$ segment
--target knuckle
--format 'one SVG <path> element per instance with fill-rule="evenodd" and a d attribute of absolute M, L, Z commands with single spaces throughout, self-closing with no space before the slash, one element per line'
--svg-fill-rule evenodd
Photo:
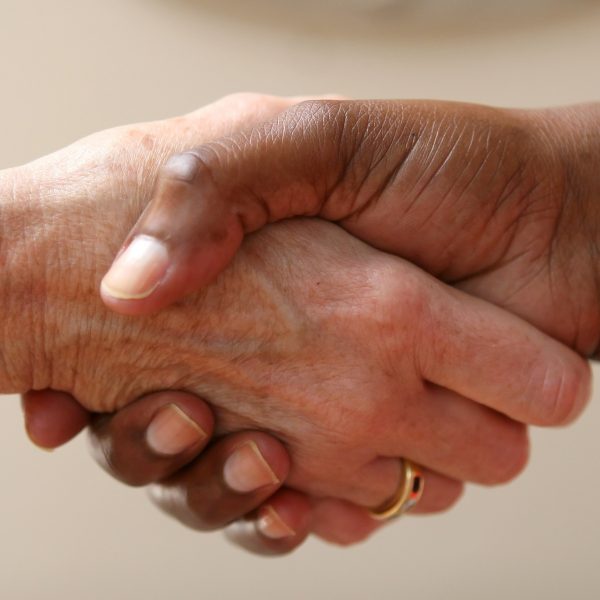
<path fill-rule="evenodd" d="M 398 265 L 390 262 L 371 274 L 373 288 L 376 295 L 376 300 L 370 315 L 364 315 L 374 321 L 374 327 L 379 339 L 390 354 L 391 360 L 396 363 L 400 352 L 408 352 L 417 357 L 417 351 L 421 344 L 419 344 L 420 334 L 431 320 L 428 291 L 425 282 L 417 277 L 413 277 L 412 271 L 406 270 L 403 277 L 398 277 Z"/>
<path fill-rule="evenodd" d="M 130 201 L 123 207 L 130 212 L 124 217 L 136 218 L 150 194 L 156 173 L 159 167 L 158 157 L 164 156 L 167 150 L 165 143 L 151 126 L 131 125 L 111 129 L 94 134 L 80 142 L 85 144 L 84 151 L 80 153 L 76 167 L 82 182 L 89 180 L 91 188 L 97 189 L 98 185 L 110 186 L 111 190 L 120 189 L 131 189 Z"/>
<path fill-rule="evenodd" d="M 159 169 L 160 176 L 164 179 L 172 179 L 181 182 L 191 183 L 194 179 L 200 167 L 200 160 L 194 151 L 185 151 L 171 155 L 164 165 Z"/>
<path fill-rule="evenodd" d="M 221 101 L 237 107 L 242 110 L 249 110 L 261 107 L 265 104 L 272 102 L 278 98 L 274 96 L 253 92 L 236 92 L 223 97 Z"/>
<path fill-rule="evenodd" d="M 359 332 L 361 344 L 368 338 L 373 356 L 383 378 L 379 380 L 382 387 L 376 391 L 380 398 L 398 397 L 394 379 L 400 368 L 404 371 L 410 367 L 410 356 L 416 361 L 417 373 L 424 372 L 419 362 L 432 359 L 422 354 L 428 345 L 423 343 L 433 318 L 428 281 L 410 268 L 399 269 L 398 258 L 382 255 L 374 255 L 366 268 L 354 269 L 349 275 L 348 285 L 335 300 L 335 309 L 336 322 L 353 324 L 352 331 Z M 333 303 L 329 297 L 329 307 Z M 355 301 L 360 296 L 360 302 Z"/>
<path fill-rule="evenodd" d="M 196 110 L 188 115 L 195 119 L 200 118 L 207 127 L 206 131 L 210 131 L 214 134 L 208 139 L 214 139 L 237 132 L 271 119 L 284 110 L 295 103 L 292 99 L 276 96 L 250 92 L 243 92 L 226 95 L 214 103 Z"/>
<path fill-rule="evenodd" d="M 249 92 L 242 92 L 229 95 L 225 97 L 217 103 L 221 112 L 226 113 L 229 124 L 224 133 L 228 132 L 231 134 L 241 130 L 245 130 L 251 125 L 255 126 L 263 122 L 271 120 L 278 114 L 284 111 L 296 103 L 291 99 L 278 96 Z"/>
<path fill-rule="evenodd" d="M 291 136 L 290 139 L 306 148 L 313 149 L 315 160 L 327 160 L 328 170 L 333 172 L 332 181 L 337 181 L 342 173 L 337 173 L 347 161 L 345 155 L 351 147 L 349 134 L 358 131 L 354 127 L 355 115 L 352 107 L 353 103 L 331 100 L 310 99 L 301 101 L 284 111 L 276 122 L 277 130 L 281 135 Z"/>
<path fill-rule="evenodd" d="M 428 295 L 426 286 L 421 278 L 414 276 L 416 273 L 408 269 L 402 270 L 402 277 L 398 276 L 399 272 L 397 259 L 390 257 L 378 257 L 362 275 L 364 279 L 362 286 L 367 292 L 366 296 L 372 298 L 372 304 L 364 309 L 364 318 L 370 315 L 375 319 L 384 319 L 383 325 L 388 326 L 390 320 L 397 321 L 399 316 L 403 320 L 418 321 L 426 312 Z"/>
<path fill-rule="evenodd" d="M 141 158 L 149 154 L 160 153 L 161 147 L 160 141 L 150 127 L 139 125 L 128 125 L 108 130 L 99 134 L 98 145 L 105 163 L 123 170 L 132 171 L 125 173 L 132 177 L 138 175 L 140 167 L 138 164 Z"/>
<path fill-rule="evenodd" d="M 342 131 L 346 123 L 347 117 L 351 114 L 348 109 L 350 104 L 339 100 L 325 99 L 308 99 L 298 103 L 285 112 L 286 118 L 299 124 L 317 124 L 327 126 L 332 126 Z"/>

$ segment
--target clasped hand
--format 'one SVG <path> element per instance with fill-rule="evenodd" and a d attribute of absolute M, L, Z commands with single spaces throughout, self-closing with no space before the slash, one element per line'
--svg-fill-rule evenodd
<path fill-rule="evenodd" d="M 40 329 L 55 332 L 14 391 L 50 388 L 63 391 L 27 393 L 25 403 L 29 433 L 39 444 L 55 446 L 71 438 L 96 412 L 91 429 L 100 462 L 118 478 L 137 485 L 153 483 L 152 496 L 165 510 L 197 529 L 221 527 L 247 514 L 254 518 L 231 530 L 241 544 L 262 552 L 284 552 L 297 546 L 310 531 L 337 542 L 358 541 L 377 527 L 365 508 L 386 502 L 400 483 L 399 457 L 409 458 L 425 467 L 426 487 L 418 511 L 445 510 L 459 497 L 463 481 L 492 484 L 508 481 L 523 468 L 528 454 L 526 424 L 565 424 L 581 412 L 589 393 L 589 368 L 581 355 L 592 355 L 600 337 L 595 266 L 590 258 L 597 222 L 587 209 L 596 190 L 574 178 L 578 146 L 571 143 L 579 123 L 572 113 L 529 113 L 441 103 L 311 101 L 241 95 L 227 98 L 186 117 L 106 132 L 10 174 L 14 189 L 38 196 L 47 218 L 32 220 L 27 233 L 38 261 L 22 285 L 43 279 L 45 299 L 31 308 Z M 121 241 L 127 240 L 102 285 L 102 297 L 112 314 L 97 299 L 98 285 Z M 269 226 L 242 242 L 243 235 L 290 216 L 298 218 Z"/>

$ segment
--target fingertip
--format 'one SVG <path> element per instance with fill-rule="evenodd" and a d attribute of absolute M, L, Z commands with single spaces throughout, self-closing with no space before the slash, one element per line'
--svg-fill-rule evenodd
<path fill-rule="evenodd" d="M 165 512 L 191 528 L 203 531 L 220 529 L 248 514 L 253 514 L 264 502 L 268 502 L 277 493 L 289 471 L 289 460 L 286 450 L 277 440 L 262 432 L 249 431 L 226 435 L 212 444 L 185 469 L 160 480 L 160 484 L 154 486 L 149 490 L 151 499 Z M 235 532 L 245 539 L 250 535 L 248 527 L 240 525 L 242 532 Z M 256 530 L 252 536 L 256 539 Z"/>
<path fill-rule="evenodd" d="M 200 398 L 190 393 L 174 391 L 154 392 L 140 398 L 111 415 L 103 415 L 92 423 L 90 437 L 93 453 L 100 465 L 114 477 L 129 485 L 138 486 L 145 485 L 168 477 L 196 458 L 210 441 L 214 428 L 214 418 L 210 407 Z"/>
<path fill-rule="evenodd" d="M 182 391 L 174 391 L 167 390 L 163 391 L 159 391 L 148 394 L 136 402 L 143 401 L 150 413 L 152 413 L 152 420 L 156 417 L 161 410 L 174 408 L 185 419 L 189 421 L 202 432 L 203 436 L 208 440 L 213 434 L 215 423 L 215 418 L 211 408 L 208 403 L 201 398 L 193 394 Z"/>
<path fill-rule="evenodd" d="M 311 506 L 307 497 L 303 494 L 287 489 L 283 489 L 270 498 L 257 512 L 256 527 L 259 534 L 270 540 L 295 539 L 303 539 L 308 535 L 312 523 Z"/>
<path fill-rule="evenodd" d="M 186 231 L 177 218 L 173 217 L 172 221 L 163 223 L 162 235 L 170 237 L 168 250 L 154 252 L 149 241 L 154 239 L 152 235 L 138 234 L 124 252 L 119 255 L 101 282 L 99 291 L 102 301 L 110 310 L 125 316 L 143 316 L 156 313 L 181 300 L 189 294 L 202 289 L 212 283 L 232 261 L 243 240 L 243 231 L 235 220 L 222 224 L 222 230 L 213 231 L 209 224 L 206 232 L 200 219 L 190 217 L 196 226 L 193 231 Z M 138 256 L 147 251 L 150 256 L 144 257 Z M 130 249 L 135 256 L 127 258 Z M 157 241 L 156 246 L 167 246 Z"/>
<path fill-rule="evenodd" d="M 168 403 L 158 409 L 153 416 L 145 432 L 145 440 L 147 445 L 153 453 L 160 457 L 171 457 L 179 455 L 188 451 L 192 448 L 198 448 L 209 440 L 210 435 L 204 429 L 197 420 L 191 417 L 175 403 Z"/>
<path fill-rule="evenodd" d="M 539 413 L 536 425 L 547 426 L 562 426 L 570 424 L 578 418 L 587 405 L 591 397 L 592 385 L 592 375 L 590 363 L 573 352 L 565 348 L 565 353 L 561 358 L 560 362 L 553 361 L 541 366 L 537 373 L 532 378 L 532 383 L 534 387 L 533 397 L 536 404 L 536 413 Z"/>
<path fill-rule="evenodd" d="M 569 424 L 575 421 L 583 412 L 591 399 L 592 393 L 592 371 L 590 362 L 577 355 L 572 374 L 565 388 L 566 404 L 564 424 Z M 570 395 L 573 398 L 572 403 L 569 399 Z"/>
<path fill-rule="evenodd" d="M 306 539 L 310 532 L 312 519 L 310 502 L 304 494 L 288 489 L 281 489 L 256 511 L 252 518 L 237 521 L 228 526 L 225 530 L 225 535 L 227 539 L 236 545 L 251 552 L 265 556 L 274 556 L 287 554 L 298 548 Z"/>
<path fill-rule="evenodd" d="M 65 444 L 81 432 L 90 423 L 90 413 L 78 403 L 72 395 L 65 392 L 46 389 L 31 391 L 24 394 L 21 401 L 24 415 L 25 429 L 30 440 L 38 447 L 45 450 L 51 450 Z"/>
<path fill-rule="evenodd" d="M 141 300 L 150 296 L 159 285 L 164 277 L 170 265 L 169 251 L 166 244 L 154 236 L 139 234 L 133 236 L 124 249 L 120 252 L 103 278 L 101 284 L 101 290 L 107 296 L 120 300 Z"/>
<path fill-rule="evenodd" d="M 224 443 L 231 446 L 225 451 L 228 455 L 223 465 L 223 478 L 226 485 L 234 492 L 243 494 L 271 487 L 276 488 L 287 478 L 290 468 L 290 460 L 288 452 L 281 442 L 269 435 L 261 432 L 245 432 L 228 438 Z"/>

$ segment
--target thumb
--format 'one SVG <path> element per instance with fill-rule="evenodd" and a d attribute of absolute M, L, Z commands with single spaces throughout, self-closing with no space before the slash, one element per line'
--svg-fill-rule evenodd
<path fill-rule="evenodd" d="M 334 198 L 341 195 L 338 186 L 344 179 L 345 171 L 364 140 L 364 128 L 359 127 L 365 103 L 326 100 L 305 102 L 291 108 L 269 122 L 258 127 L 171 157 L 160 171 L 152 198 L 102 283 L 101 292 L 106 305 L 123 314 L 143 314 L 160 309 L 191 291 L 208 284 L 231 262 L 245 235 L 261 228 L 268 223 L 296 216 L 321 216 L 335 221 L 352 212 L 352 204 L 335 206 Z M 363 169 L 353 166 L 352 181 L 368 170 L 366 161 Z M 372 112 L 369 116 L 371 127 L 382 113 Z"/>
<path fill-rule="evenodd" d="M 490 127 L 500 133 L 505 111 L 452 103 L 428 102 L 311 100 L 297 104 L 262 125 L 172 156 L 160 171 L 152 199 L 102 283 L 102 296 L 108 307 L 125 314 L 142 314 L 152 312 L 211 282 L 231 261 L 246 235 L 270 223 L 297 216 L 316 216 L 339 223 L 355 236 L 380 249 L 406 257 L 425 266 L 433 266 L 421 255 L 426 251 L 436 257 L 444 253 L 457 230 L 444 225 L 456 222 L 455 178 L 467 178 L 469 186 L 476 176 L 485 190 L 487 171 L 480 166 L 490 145 Z M 472 217 L 476 233 L 489 215 L 474 202 L 467 203 L 468 215 L 461 213 L 461 226 Z M 429 180 L 450 182 L 448 191 L 428 194 L 428 201 L 417 202 Z M 416 236 L 415 223 L 427 223 L 433 215 L 437 220 L 428 238 Z M 442 239 L 439 232 L 447 229 L 450 240 Z M 413 206 L 420 208 L 415 216 Z"/>

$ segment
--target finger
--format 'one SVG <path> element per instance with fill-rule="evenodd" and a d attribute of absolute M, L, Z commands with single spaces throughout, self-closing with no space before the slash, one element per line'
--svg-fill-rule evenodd
<path fill-rule="evenodd" d="M 420 371 L 425 379 L 490 407 L 524 423 L 539 425 L 558 425 L 568 423 L 581 413 L 588 401 L 591 393 L 591 372 L 588 362 L 573 351 L 535 328 L 518 317 L 495 306 L 455 289 L 441 285 L 431 278 L 431 289 L 421 315 L 424 335 L 417 351 Z"/>
<path fill-rule="evenodd" d="M 432 387 L 426 394 L 415 399 L 404 398 L 393 408 L 386 409 L 386 419 L 378 432 L 376 448 L 381 457 L 370 460 L 359 468 L 346 469 L 342 460 L 327 478 L 322 478 L 323 460 L 305 458 L 301 465 L 296 465 L 285 484 L 291 487 L 300 487 L 314 496 L 335 497 L 361 506 L 375 506 L 383 504 L 400 485 L 402 473 L 401 462 L 398 457 L 404 457 L 451 479 L 487 485 L 497 485 L 511 480 L 522 472 L 529 458 L 529 441 L 526 427 L 493 410 L 444 389 Z"/>
<path fill-rule="evenodd" d="M 152 486 L 151 497 L 163 510 L 184 524 L 195 529 L 204 530 L 219 528 L 253 510 L 271 496 L 287 475 L 289 465 L 287 454 L 278 442 L 265 434 L 247 432 L 229 436 L 208 450 L 190 467 L 166 481 Z M 453 504 L 460 495 L 462 488 L 462 483 L 426 469 L 424 475 L 428 489 L 421 499 L 419 512 L 435 512 L 446 509 Z M 227 466 L 233 450 L 243 448 L 248 460 L 254 458 L 246 444 L 251 438 L 260 453 L 257 464 L 262 469 L 245 467 L 245 471 L 258 473 L 256 484 L 239 487 L 231 485 L 231 477 L 227 475 Z M 382 505 L 394 496 L 403 483 L 403 472 L 399 459 L 382 459 L 394 465 L 394 484 L 376 498 L 376 506 Z M 270 535 L 263 530 L 267 526 L 259 521 L 258 532 L 272 538 L 286 538 L 285 527 L 281 525 L 281 537 L 274 533 Z M 294 526 L 290 526 L 292 532 L 288 535 L 298 541 L 299 533 Z M 240 531 L 248 536 L 249 527 L 240 525 Z M 294 513 L 294 508 L 286 508 L 282 514 Z M 266 462 L 270 468 L 265 472 L 262 468 Z M 268 503 L 273 506 L 273 499 L 269 498 Z M 299 516 L 290 518 L 302 521 Z M 270 520 L 267 513 L 265 519 Z"/>
<path fill-rule="evenodd" d="M 342 545 L 355 544 L 366 539 L 381 526 L 382 522 L 372 518 L 368 510 L 363 507 L 338 499 L 327 498 L 312 500 L 312 524 L 311 531 L 319 537 L 331 543 Z M 425 483 L 422 496 L 417 505 L 402 517 L 417 514 L 425 515 L 442 512 L 450 509 L 460 498 L 464 489 L 463 483 L 430 470 L 424 469 L 423 476 Z M 391 520 L 388 524 L 395 524 L 396 520 Z"/>
<path fill-rule="evenodd" d="M 101 294 L 108 307 L 125 314 L 141 314 L 158 310 L 184 294 L 201 286 L 214 278 L 230 260 L 241 242 L 242 233 L 231 219 L 231 207 L 212 195 L 210 202 L 196 202 L 193 190 L 200 182 L 201 178 L 192 176 L 190 171 L 201 167 L 197 162 L 196 153 L 185 153 L 173 156 L 161 170 L 153 199 L 127 240 L 109 272 L 102 281 Z M 269 124 L 277 114 L 298 105 L 314 102 L 339 102 L 334 95 L 311 98 L 303 96 L 284 98 L 265 98 L 249 120 L 247 110 L 236 111 L 245 115 L 246 126 L 256 126 L 264 119 Z M 235 105 L 240 103 L 243 108 L 252 94 L 233 95 L 192 115 L 201 115 L 203 123 L 208 110 L 222 110 L 224 102 L 234 114 L 230 121 L 237 124 Z M 209 230 L 211 242 L 203 244 L 204 230 Z M 200 147 L 209 150 L 210 143 Z M 243 160 L 252 160 L 249 153 Z M 254 206 L 249 212 L 257 212 Z M 291 181 L 294 174 L 290 172 Z"/>
<path fill-rule="evenodd" d="M 344 172 L 347 161 L 360 145 L 360 136 L 350 122 L 365 118 L 364 105 L 330 100 L 296 105 L 273 120 L 249 133 L 239 134 L 171 157 L 159 174 L 153 198 L 102 283 L 101 293 L 106 304 L 116 311 L 128 314 L 142 314 L 162 308 L 174 300 L 214 279 L 232 259 L 245 234 L 257 230 L 268 222 L 299 215 L 318 215 L 335 220 L 345 217 L 345 213 L 323 207 L 326 198 Z M 374 126 L 379 127 L 384 110 L 373 111 Z M 406 151 L 400 142 L 398 153 Z"/>
<path fill-rule="evenodd" d="M 332 498 L 310 498 L 294 490 L 284 488 L 271 497 L 257 512 L 248 518 L 232 523 L 226 530 L 226 535 L 229 540 L 247 550 L 262 555 L 284 554 L 293 551 L 303 542 L 309 532 L 314 534 L 326 541 L 340 545 L 350 545 L 363 541 L 382 526 L 382 522 L 374 520 L 367 509 L 343 500 Z M 426 483 L 421 500 L 409 514 L 429 514 L 448 510 L 457 502 L 463 491 L 462 483 L 430 471 L 425 471 L 424 475 Z"/>
<path fill-rule="evenodd" d="M 60 446 L 71 440 L 88 425 L 91 415 L 86 409 L 82 407 L 72 395 L 64 392 L 47 389 L 45 390 L 29 391 L 23 395 L 21 400 L 24 413 L 25 427 L 27 433 L 32 442 L 43 449 L 52 449 Z"/>
<path fill-rule="evenodd" d="M 385 505 L 392 496 L 402 487 L 404 474 L 402 459 L 398 457 L 379 457 L 370 461 L 358 469 L 345 470 L 343 462 L 339 462 L 339 473 L 325 478 L 318 472 L 319 465 L 304 464 L 300 470 L 295 464 L 286 482 L 286 486 L 305 491 L 313 497 L 332 497 L 361 507 L 373 507 Z M 471 440 L 467 438 L 460 442 L 460 449 L 453 450 L 437 437 L 434 429 L 422 431 L 419 427 L 418 438 L 408 439 L 396 443 L 396 448 L 402 448 L 402 456 L 415 462 L 428 472 L 435 473 L 433 488 L 428 493 L 437 490 L 442 496 L 446 487 L 450 498 L 454 495 L 457 478 L 452 473 L 464 471 L 478 474 L 483 483 L 497 483 L 499 478 L 507 479 L 504 455 L 506 451 L 500 452 L 494 445 L 494 451 L 481 458 L 469 456 L 467 468 L 461 463 Z M 440 450 L 434 451 L 422 450 L 427 446 L 439 446 Z M 424 505 L 428 512 L 432 509 L 426 496 Z M 476 455 L 479 447 L 471 447 L 471 454 Z M 404 438 L 405 434 L 398 428 L 397 437 Z M 445 472 L 438 469 L 439 464 L 448 467 Z M 389 443 L 389 451 L 394 451 L 393 444 Z M 493 460 L 498 461 L 499 465 L 494 464 Z M 435 461 L 428 461 L 433 456 Z M 491 466 L 484 461 L 492 462 Z M 444 454 L 450 455 L 447 459 Z"/>
<path fill-rule="evenodd" d="M 210 440 L 214 425 L 214 419 L 210 407 L 201 399 L 191 394 L 180 392 L 157 392 L 146 396 L 130 404 L 113 414 L 97 416 L 90 427 L 90 439 L 95 459 L 114 477 L 130 485 L 145 485 L 169 476 L 194 459 L 205 447 Z"/>
<path fill-rule="evenodd" d="M 385 432 L 381 436 L 382 443 L 379 447 L 380 451 L 388 455 L 405 456 L 417 463 L 457 480 L 489 485 L 505 483 L 520 474 L 526 465 L 529 457 L 529 440 L 526 426 L 488 408 L 443 388 L 428 385 L 427 394 L 416 402 L 407 401 L 408 409 L 403 408 L 395 414 L 390 414 Z"/>
<path fill-rule="evenodd" d="M 381 527 L 381 523 L 373 519 L 365 509 L 345 501 L 334 499 L 312 499 L 294 490 L 284 488 L 278 492 L 254 514 L 245 519 L 238 520 L 225 528 L 225 535 L 231 542 L 253 553 L 266 556 L 288 554 L 300 546 L 305 540 L 310 532 L 328 542 L 343 545 L 351 545 L 362 541 Z"/>
<path fill-rule="evenodd" d="M 302 544 L 310 533 L 312 522 L 312 509 L 309 499 L 302 493 L 284 488 L 274 494 L 256 513 L 245 519 L 238 520 L 230 524 L 225 530 L 226 537 L 233 543 L 251 552 L 261 555 L 281 555 L 290 553 Z"/>
<path fill-rule="evenodd" d="M 171 157 L 158 175 L 153 198 L 102 284 L 102 297 L 109 307 L 125 314 L 142 314 L 155 311 L 213 280 L 230 262 L 245 235 L 273 222 L 296 216 L 317 216 L 340 223 L 357 237 L 378 248 L 409 258 L 432 272 L 446 274 L 456 280 L 483 267 L 471 259 L 474 246 L 491 256 L 489 267 L 497 257 L 490 250 L 490 239 L 480 231 L 492 231 L 495 243 L 519 213 L 518 192 L 505 199 L 506 187 L 520 189 L 513 177 L 521 165 L 508 147 L 520 122 L 510 111 L 456 103 L 429 102 L 312 100 L 295 105 L 268 122 Z M 457 210 L 451 209 L 465 191 L 494 201 L 463 202 Z M 459 213 L 462 236 L 457 240 L 455 224 Z M 442 199 L 451 210 L 439 210 Z M 490 156 L 490 139 L 495 143 Z M 435 180 L 432 192 L 427 185 Z M 498 176 L 498 163 L 504 166 Z M 455 261 L 458 251 L 462 260 Z"/>
<path fill-rule="evenodd" d="M 230 435 L 211 445 L 193 464 L 163 482 L 153 485 L 149 490 L 151 499 L 165 512 L 191 528 L 199 530 L 211 530 L 221 528 L 257 508 L 279 488 L 288 475 L 290 464 L 287 451 L 278 440 L 262 432 L 244 432 Z"/>
<path fill-rule="evenodd" d="M 406 515 L 420 515 L 435 514 L 450 510 L 460 499 L 464 492 L 464 484 L 463 482 L 429 469 L 423 469 L 424 486 L 422 496 L 418 503 Z"/>

